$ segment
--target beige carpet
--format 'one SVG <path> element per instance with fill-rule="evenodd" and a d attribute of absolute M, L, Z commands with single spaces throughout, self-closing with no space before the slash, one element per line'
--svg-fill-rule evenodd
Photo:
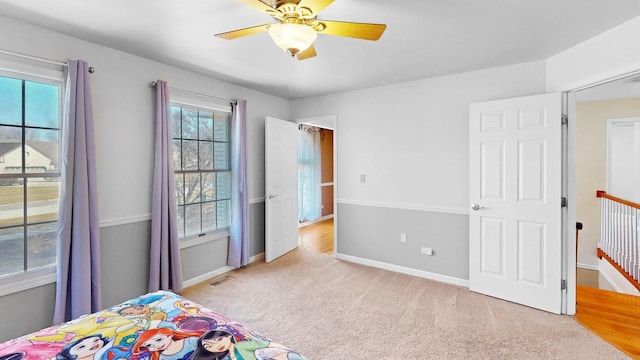
<path fill-rule="evenodd" d="M 205 283 L 185 289 L 183 295 L 252 328 L 256 331 L 315 360 L 336 359 L 596 359 L 628 359 L 625 355 L 584 328 L 568 316 L 555 315 L 471 292 L 465 288 L 337 260 L 330 256 L 296 250 L 269 264 L 256 263 L 230 273 L 232 279 L 214 287 Z"/>

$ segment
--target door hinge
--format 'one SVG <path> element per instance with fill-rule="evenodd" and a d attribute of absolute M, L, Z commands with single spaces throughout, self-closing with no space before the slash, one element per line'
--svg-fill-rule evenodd
<path fill-rule="evenodd" d="M 563 125 L 567 125 L 568 123 L 568 116 L 565 114 L 564 113 L 561 117 L 561 124 Z"/>
<path fill-rule="evenodd" d="M 567 207 L 567 199 L 566 197 L 562 197 L 561 200 L 561 207 Z"/>
<path fill-rule="evenodd" d="M 561 282 L 561 290 L 565 290 L 566 288 L 566 280 L 562 279 Z"/>

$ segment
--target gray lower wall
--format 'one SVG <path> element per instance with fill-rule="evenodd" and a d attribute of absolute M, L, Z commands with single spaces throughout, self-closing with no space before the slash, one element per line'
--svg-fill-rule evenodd
<path fill-rule="evenodd" d="M 342 204 L 338 204 L 338 253 L 468 280 L 468 216 L 444 213 Z M 149 258 L 150 220 L 135 223 L 101 228 L 102 296 L 103 307 L 109 307 L 147 292 Z M 50 326 L 53 313 L 55 294 L 55 283 L 43 286 L 0 297 L 0 308 L 2 312 L 2 323 L 13 326 L 0 326 L 0 342 Z M 216 271 L 226 266 L 228 241 L 222 239 L 182 249 L 183 279 L 188 280 Z M 264 252 L 264 202 L 258 202 L 250 205 L 250 255 L 255 256 Z M 420 254 L 421 246 L 433 247 L 434 257 Z M 400 243 L 400 233 L 407 233 L 407 243 Z"/>
<path fill-rule="evenodd" d="M 150 228 L 150 221 L 100 228 L 101 244 L 102 305 L 106 308 L 146 293 L 148 288 Z M 54 283 L 0 297 L 0 307 L 2 314 L 0 322 L 6 326 L 0 326 L 0 342 L 33 332 L 51 325 L 55 298 L 55 285 Z M 188 280 L 216 271 L 226 266 L 229 241 L 225 238 L 181 250 L 183 279 Z M 250 204 L 250 255 L 254 256 L 264 252 L 264 202 Z"/>
<path fill-rule="evenodd" d="M 228 247 L 229 242 L 227 237 L 183 249 L 181 250 L 182 274 L 184 280 L 189 280 L 212 272 L 225 267 L 227 263 Z"/>
<path fill-rule="evenodd" d="M 455 214 L 416 210 L 410 210 L 347 204 L 338 204 L 338 253 L 361 258 L 463 279 L 469 279 L 468 215 Z M 432 248 L 434 256 L 421 255 L 420 250 L 422 246 Z M 407 243 L 400 243 L 400 233 L 407 233 Z"/>
<path fill-rule="evenodd" d="M 257 202 L 259 203 L 250 204 L 249 208 L 249 220 L 250 252 L 250 256 L 254 256 L 265 252 L 265 202 Z"/>
<path fill-rule="evenodd" d="M 182 262 L 183 280 L 193 279 L 216 271 L 227 266 L 228 244 L 228 237 L 188 248 L 182 249 Z M 249 252 L 250 256 L 255 256 L 264 252 L 265 247 L 264 240 L 264 233 L 265 229 L 264 220 L 264 202 L 254 203 L 249 205 Z"/>
<path fill-rule="evenodd" d="M 119 303 L 147 292 L 149 263 L 150 220 L 117 226 L 104 227 L 100 228 L 101 245 L 101 270 L 102 304 L 105 308 Z M 0 297 L 0 309 L 2 309 L 2 324 L 12 324 L 12 326 L 0 326 L 0 341 L 5 341 L 52 325 L 56 287 L 53 283 Z"/>
<path fill-rule="evenodd" d="M 100 229 L 101 243 L 101 271 L 102 303 L 103 307 L 108 307 L 119 303 L 147 292 L 149 268 L 149 252 L 151 228 L 151 221 L 140 222 L 116 226 L 104 227 Z"/>
<path fill-rule="evenodd" d="M 0 342 L 50 326 L 53 318 L 55 295 L 55 283 L 54 283 L 0 297 L 1 320 L 2 326 L 0 326 Z"/>

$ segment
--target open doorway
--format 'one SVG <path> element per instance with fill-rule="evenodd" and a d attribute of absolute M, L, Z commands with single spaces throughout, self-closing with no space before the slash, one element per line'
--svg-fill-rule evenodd
<path fill-rule="evenodd" d="M 627 232 L 618 230 L 622 219 L 638 218 L 638 211 L 634 217 L 630 211 L 621 217 L 620 206 L 608 207 L 607 191 L 614 191 L 608 178 L 607 169 L 612 164 L 607 151 L 612 145 L 607 125 L 620 119 L 637 117 L 640 112 L 640 70 L 633 74 L 571 91 L 569 95 L 568 149 L 569 165 L 567 171 L 569 204 L 567 225 L 568 239 L 575 235 L 576 277 L 575 304 L 567 304 L 568 308 L 575 307 L 575 319 L 584 326 L 635 359 L 640 353 L 638 332 L 627 330 L 640 322 L 640 297 L 618 291 L 604 273 L 610 275 L 615 272 L 625 282 L 623 272 L 619 272 L 603 254 L 602 248 L 615 256 L 623 267 L 632 263 L 616 249 L 602 245 L 611 237 L 610 229 L 618 234 Z M 633 225 L 636 243 L 639 239 L 640 227 Z M 570 259 L 574 256 L 573 248 L 569 246 L 570 251 L 565 256 Z M 606 223 L 613 218 L 614 223 Z M 636 181 L 635 187 L 640 186 Z"/>
<path fill-rule="evenodd" d="M 597 250 L 603 247 L 602 235 L 605 213 L 602 206 L 607 202 L 597 195 L 599 191 L 604 191 L 610 195 L 622 198 L 627 198 L 627 193 L 635 193 L 640 187 L 639 183 L 629 178 L 629 169 L 632 174 L 638 166 L 633 160 L 624 166 L 615 165 L 621 161 L 627 162 L 631 154 L 623 140 L 633 139 L 634 126 L 627 126 L 632 118 L 640 118 L 640 77 L 636 76 L 621 79 L 573 93 L 571 102 L 575 105 L 575 147 L 576 169 L 575 194 L 576 202 L 576 229 L 577 253 L 577 285 L 613 291 L 624 292 L 625 278 L 616 276 L 615 271 Z M 614 169 L 625 170 L 622 178 L 613 175 Z M 623 192 L 619 184 L 626 185 L 632 184 L 631 189 L 627 186 Z M 639 199 L 628 198 L 631 203 Z"/>
<path fill-rule="evenodd" d="M 336 170 L 335 151 L 336 147 L 335 138 L 335 117 L 324 117 L 320 118 L 304 119 L 298 121 L 298 187 L 299 215 L 298 213 L 299 228 L 298 247 L 310 251 L 331 255 L 335 254 L 336 234 L 335 219 Z"/>

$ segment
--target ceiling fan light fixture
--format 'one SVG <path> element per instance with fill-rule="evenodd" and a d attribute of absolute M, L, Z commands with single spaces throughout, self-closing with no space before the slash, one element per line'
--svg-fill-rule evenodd
<path fill-rule="evenodd" d="M 301 52 L 310 47 L 317 37 L 316 31 L 312 28 L 303 24 L 281 23 L 277 23 L 269 26 L 268 30 L 269 34 L 276 44 L 276 45 L 284 50 L 292 56 L 293 56 Z"/>

